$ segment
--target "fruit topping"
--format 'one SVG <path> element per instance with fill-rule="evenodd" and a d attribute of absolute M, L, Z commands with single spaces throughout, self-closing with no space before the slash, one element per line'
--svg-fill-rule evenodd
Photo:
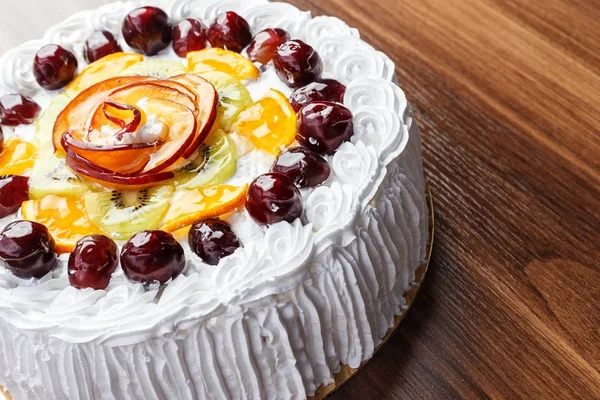
<path fill-rule="evenodd" d="M 139 54 L 127 53 L 115 53 L 102 58 L 87 66 L 65 89 L 72 92 L 79 92 L 107 79 L 123 75 L 130 75 L 123 72 L 133 66 L 138 64 L 143 60 L 143 56 Z"/>
<path fill-rule="evenodd" d="M 329 102 L 316 102 L 303 107 L 298 114 L 298 130 L 297 139 L 301 145 L 319 154 L 332 154 L 344 142 L 349 140 L 353 134 L 353 117 L 351 111 L 342 105 L 337 103 Z"/>
<path fill-rule="evenodd" d="M 198 20 L 189 18 L 182 21 L 173 27 L 173 48 L 176 54 L 180 57 L 186 57 L 187 53 L 204 49 L 207 44 L 207 31 L 205 26 Z"/>
<path fill-rule="evenodd" d="M 29 182 L 29 195 L 31 199 L 40 199 L 49 195 L 54 195 L 64 197 L 71 197 L 80 196 L 93 190 L 93 188 L 86 184 L 83 179 L 67 168 L 65 159 L 57 158 L 54 154 L 49 154 L 38 160 L 33 168 Z"/>
<path fill-rule="evenodd" d="M 154 60 L 150 59 L 135 64 L 124 70 L 120 75 L 125 76 L 148 76 L 161 79 L 167 79 L 177 75 L 186 74 L 186 68 L 183 63 L 179 61 L 161 60 Z"/>
<path fill-rule="evenodd" d="M 40 112 L 41 108 L 36 102 L 29 98 L 18 94 L 11 94 L 0 97 L 0 124 L 11 126 L 24 125 L 29 125 L 36 119 Z"/>
<path fill-rule="evenodd" d="M 16 276 L 22 278 L 40 278 L 50 272 L 59 264 L 54 249 L 54 241 L 45 226 L 35 222 L 25 221 L 14 221 L 6 226 L 0 233 L 0 259 L 3 265 L 8 269 Z"/>
<path fill-rule="evenodd" d="M 24 219 L 45 225 L 55 241 L 55 251 L 60 254 L 71 252 L 80 238 L 91 233 L 99 233 L 99 231 L 93 227 L 87 217 L 81 197 L 61 197 L 53 195 L 49 195 L 38 200 L 30 200 L 23 203 L 21 210 Z"/>
<path fill-rule="evenodd" d="M 172 29 L 168 19 L 168 15 L 161 9 L 154 7 L 141 7 L 131 12 L 126 16 L 122 26 L 122 33 L 125 40 L 129 46 L 148 56 L 153 56 L 168 47 L 171 42 L 172 36 Z"/>
<path fill-rule="evenodd" d="M 240 80 L 255 80 L 259 78 L 260 72 L 251 61 L 237 53 L 219 48 L 211 48 L 189 53 L 187 54 L 188 65 L 188 71 L 194 73 L 201 74 L 206 72 L 215 71 L 223 72 Z"/>
<path fill-rule="evenodd" d="M 296 130 L 296 115 L 286 96 L 276 90 L 270 89 L 264 97 L 252 105 L 240 114 L 234 126 L 234 130 L 249 139 L 258 148 L 274 155 L 278 155 L 284 147 L 289 145 L 295 140 Z"/>
<path fill-rule="evenodd" d="M 268 225 L 283 221 L 291 222 L 301 217 L 303 210 L 302 198 L 299 190 L 291 179 L 285 175 L 280 173 L 268 173 L 259 176 L 250 185 L 247 192 L 246 204 L 246 208 L 251 217 L 259 224 Z"/>
<path fill-rule="evenodd" d="M 281 80 L 291 87 L 298 88 L 320 79 L 323 69 L 323 63 L 321 58 L 314 48 L 307 44 L 299 40 L 292 40 L 285 43 L 278 48 L 273 58 L 274 65 L 277 73 Z"/>
<path fill-rule="evenodd" d="M 68 165 L 79 174 L 113 189 L 137 189 L 149 187 L 173 178 L 173 170 L 186 163 L 187 159 L 195 155 L 209 133 L 217 116 L 218 94 L 211 83 L 195 74 L 174 76 L 171 80 L 161 80 L 148 77 L 119 77 L 106 80 L 80 93 L 59 115 L 53 130 L 54 147 L 60 152 L 61 148 L 67 153 Z"/>
<path fill-rule="evenodd" d="M 86 40 L 83 54 L 87 63 L 92 63 L 102 58 L 112 54 L 122 52 L 121 46 L 120 46 L 112 33 L 107 31 L 96 31 Z"/>
<path fill-rule="evenodd" d="M 290 40 L 290 36 L 288 32 L 282 29 L 277 28 L 275 29 L 269 28 L 258 33 L 253 39 L 247 51 L 249 59 L 253 62 L 258 62 L 264 65 L 268 64 L 272 59 L 279 46 Z"/>
<path fill-rule="evenodd" d="M 295 184 L 302 188 L 315 187 L 321 184 L 327 180 L 331 171 L 330 167 L 326 160 L 319 155 L 304 148 L 298 147 L 290 150 L 280 155 L 273 166 L 272 171 L 284 174 L 294 181 Z"/>
<path fill-rule="evenodd" d="M 46 90 L 54 90 L 63 88 L 74 78 L 77 71 L 78 63 L 75 54 L 58 45 L 50 44 L 43 47 L 36 53 L 33 69 L 34 75 L 39 85 Z"/>
<path fill-rule="evenodd" d="M 36 133 L 33 141 L 41 154 L 44 156 L 54 153 L 53 138 L 53 128 L 58 116 L 68 105 L 74 97 L 75 95 L 69 92 L 65 92 L 56 96 L 45 109 L 36 123 Z"/>
<path fill-rule="evenodd" d="M 168 185 L 137 191 L 120 191 L 90 193 L 86 194 L 84 200 L 86 212 L 92 224 L 106 234 L 116 239 L 125 239 L 142 230 L 150 230 L 159 228 L 162 220 L 169 207 L 169 200 L 173 193 L 173 187 Z"/>
<path fill-rule="evenodd" d="M 175 172 L 175 183 L 179 188 L 188 189 L 192 189 L 208 185 L 214 185 L 223 183 L 233 176 L 236 170 L 236 149 L 235 144 L 231 138 L 221 130 L 214 131 L 201 147 L 196 158 L 180 169 Z"/>
<path fill-rule="evenodd" d="M 16 212 L 17 212 L 23 202 L 29 198 L 28 178 L 23 176 L 13 175 L 0 176 L 0 218 L 3 218 Z"/>
<path fill-rule="evenodd" d="M 128 241 L 124 246 L 121 252 L 121 265 L 127 277 L 134 282 L 140 282 L 146 285 L 157 284 L 155 283 L 164 284 L 170 280 L 175 278 L 182 273 L 185 267 L 185 262 L 184 251 L 181 245 L 167 232 L 154 230 L 139 232 Z"/>
<path fill-rule="evenodd" d="M 233 51 L 239 53 L 251 42 L 252 36 L 249 24 L 243 17 L 232 11 L 222 13 L 218 16 L 215 21 L 210 27 L 208 31 L 208 39 L 212 46 L 216 48 L 221 48 Z"/>
<path fill-rule="evenodd" d="M 84 237 L 78 241 L 68 260 L 68 275 L 71 286 L 80 289 L 90 288 L 97 290 L 105 290 L 110 282 L 111 276 L 118 266 L 118 248 L 115 242 L 111 239 L 103 235 L 90 235 Z"/>
<path fill-rule="evenodd" d="M 4 143 L 4 147 L 0 153 L 0 175 L 23 175 L 34 166 L 36 155 L 36 148 L 33 144 L 24 141 L 16 137 L 11 137 Z"/>
<path fill-rule="evenodd" d="M 163 225 L 161 229 L 172 232 L 205 219 L 217 217 L 233 211 L 244 204 L 246 190 L 246 186 L 239 187 L 228 185 L 217 185 L 213 186 L 205 186 L 194 189 L 186 190 L 176 190 L 171 200 L 171 206 L 164 219 Z"/>
<path fill-rule="evenodd" d="M 227 223 L 218 219 L 208 219 L 193 225 L 190 230 L 188 236 L 188 240 L 191 248 L 204 262 L 210 265 L 217 265 L 221 259 L 234 253 L 240 246 L 238 238 Z"/>
<path fill-rule="evenodd" d="M 322 79 L 295 90 L 290 97 L 290 101 L 295 111 L 297 112 L 304 106 L 317 101 L 326 101 L 343 103 L 346 87 L 338 81 L 331 79 Z"/>
<path fill-rule="evenodd" d="M 0 126 L 0 151 L 1 153 L 4 148 L 4 135 L 2 130 Z"/>
<path fill-rule="evenodd" d="M 216 126 L 227 131 L 231 129 L 233 123 L 240 113 L 253 103 L 246 86 L 239 80 L 225 73 L 216 71 L 201 73 L 202 77 L 210 82 L 215 88 L 219 94 L 219 102 Z"/>

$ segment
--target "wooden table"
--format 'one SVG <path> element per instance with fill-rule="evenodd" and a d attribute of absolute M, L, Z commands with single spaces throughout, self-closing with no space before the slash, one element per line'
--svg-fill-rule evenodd
<path fill-rule="evenodd" d="M 589 0 L 291 0 L 295 5 L 318 14 L 336 15 L 360 29 L 365 39 L 394 58 L 400 83 L 418 111 L 418 120 L 423 131 L 425 166 L 436 199 L 437 237 L 433 261 L 425 287 L 398 334 L 363 372 L 335 395 L 334 399 L 555 398 L 600 398 L 600 22 L 600 2 Z M 28 39 L 39 38 L 48 27 L 74 12 L 109 0 L 3 0 L 3 11 L 0 15 L 0 52 Z"/>

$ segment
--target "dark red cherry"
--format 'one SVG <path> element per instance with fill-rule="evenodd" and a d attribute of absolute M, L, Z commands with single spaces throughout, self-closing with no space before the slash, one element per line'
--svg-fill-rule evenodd
<path fill-rule="evenodd" d="M 353 117 L 351 111 L 339 103 L 327 102 L 315 102 L 304 107 L 298 112 L 297 133 L 296 138 L 301 145 L 319 154 L 332 154 L 344 142 L 349 140 L 353 134 Z"/>
<path fill-rule="evenodd" d="M 4 176 L 0 176 L 0 218 L 3 218 L 18 211 L 24 201 L 28 200 L 29 196 L 28 194 L 29 190 L 28 181 L 28 177 L 13 175 L 6 175 Z"/>
<path fill-rule="evenodd" d="M 207 45 L 207 40 L 206 27 L 199 21 L 195 19 L 187 19 L 180 22 L 173 27 L 173 48 L 176 54 L 180 57 L 186 57 L 187 53 L 204 49 Z"/>
<path fill-rule="evenodd" d="M 126 16 L 122 26 L 122 33 L 125 40 L 130 47 L 146 55 L 151 56 L 155 55 L 169 46 L 172 38 L 172 29 L 169 23 L 168 16 L 162 9 L 155 7 L 141 7 L 133 11 Z"/>
<path fill-rule="evenodd" d="M 288 32 L 280 28 L 273 29 L 269 28 L 258 33 L 253 39 L 248 49 L 248 57 L 253 62 L 258 62 L 262 64 L 268 64 L 272 59 L 279 46 L 290 40 L 290 36 Z"/>
<path fill-rule="evenodd" d="M 35 78 L 40 86 L 47 90 L 55 90 L 60 89 L 67 85 L 76 75 L 78 64 L 76 57 L 73 53 L 58 45 L 50 44 L 41 48 L 36 54 L 33 68 Z"/>
<path fill-rule="evenodd" d="M 58 265 L 58 261 L 55 251 L 55 244 L 47 229 L 44 225 L 35 222 L 27 221 L 14 221 L 6 226 L 0 233 L 0 259 L 3 265 L 8 269 L 16 276 L 23 278 L 41 278 L 51 271 Z"/>
<path fill-rule="evenodd" d="M 247 21 L 235 12 L 229 11 L 221 14 L 217 17 L 215 21 L 210 27 L 208 31 L 208 39 L 212 46 L 222 48 L 236 52 L 240 52 L 251 42 L 252 38 L 250 27 Z"/>
<path fill-rule="evenodd" d="M 68 276 L 71 286 L 80 289 L 91 288 L 97 290 L 105 290 L 110 282 L 111 276 L 116 269 L 118 264 L 118 248 L 115 242 L 111 239 L 102 235 L 90 235 L 79 240 L 69 257 L 68 264 Z"/>
<path fill-rule="evenodd" d="M 293 180 L 295 184 L 302 188 L 315 187 L 326 181 L 330 174 L 331 170 L 328 162 L 319 155 L 307 149 L 300 147 L 296 147 L 280 155 L 273 166 L 271 171 L 281 173 Z"/>
<path fill-rule="evenodd" d="M 261 175 L 252 182 L 247 190 L 246 208 L 251 217 L 258 223 L 263 224 L 272 224 L 283 221 L 291 222 L 302 215 L 303 209 L 301 194 L 299 190 L 291 179 L 283 174 L 274 172 Z"/>
<path fill-rule="evenodd" d="M 29 125 L 36 119 L 39 114 L 41 107 L 34 101 L 30 98 L 17 94 L 11 94 L 0 97 L 0 124 L 11 126 L 24 125 Z"/>
<path fill-rule="evenodd" d="M 120 46 L 112 33 L 107 31 L 95 31 L 86 41 L 83 53 L 87 63 L 92 63 L 102 58 L 114 53 L 121 52 L 122 50 L 121 46 Z"/>
<path fill-rule="evenodd" d="M 326 101 L 343 103 L 344 96 L 346 91 L 346 87 L 338 81 L 331 79 L 322 79 L 295 90 L 290 97 L 290 101 L 295 111 L 297 112 L 304 106 L 313 102 L 320 101 Z"/>
<path fill-rule="evenodd" d="M 312 82 L 320 79 L 323 69 L 323 63 L 321 58 L 314 48 L 307 44 L 299 40 L 291 40 L 279 46 L 273 58 L 276 71 L 281 80 L 291 87 L 295 88 L 304 86 Z"/>
<path fill-rule="evenodd" d="M 185 269 L 185 262 L 184 251 L 181 245 L 175 240 L 171 234 L 163 231 L 156 230 L 154 231 L 143 231 L 133 236 L 123 247 L 121 253 L 121 265 L 125 273 L 130 280 L 147 284 L 152 284 L 157 282 L 163 284 L 176 277 Z"/>
<path fill-rule="evenodd" d="M 217 265 L 221 259 L 234 253 L 240 246 L 238 238 L 231 228 L 229 224 L 219 219 L 210 219 L 194 224 L 189 232 L 188 237 L 190 246 L 195 253 L 206 263 L 210 265 Z"/>

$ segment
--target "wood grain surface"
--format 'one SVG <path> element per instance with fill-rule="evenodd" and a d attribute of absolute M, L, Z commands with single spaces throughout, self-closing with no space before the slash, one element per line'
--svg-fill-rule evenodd
<path fill-rule="evenodd" d="M 600 2 L 588 0 L 291 0 L 295 5 L 318 14 L 335 15 L 360 29 L 363 37 L 395 60 L 400 83 L 415 106 L 423 133 L 425 168 L 436 200 L 437 236 L 433 261 L 424 288 L 397 335 L 365 370 L 338 392 L 333 399 L 448 399 L 463 398 L 600 399 L 600 22 Z M 39 38 L 48 27 L 76 11 L 110 1 L 104 0 L 2 0 L 0 52 L 29 39 Z"/>

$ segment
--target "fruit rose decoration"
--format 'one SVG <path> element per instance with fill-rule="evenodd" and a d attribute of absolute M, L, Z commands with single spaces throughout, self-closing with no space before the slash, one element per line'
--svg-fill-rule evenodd
<path fill-rule="evenodd" d="M 53 140 L 55 151 L 66 152 L 68 165 L 79 174 L 110 188 L 121 189 L 141 189 L 174 178 L 174 171 L 194 155 L 211 130 L 217 114 L 218 95 L 212 84 L 197 75 L 185 74 L 165 80 L 139 76 L 113 78 L 97 84 L 81 92 L 58 117 L 53 130 Z"/>

